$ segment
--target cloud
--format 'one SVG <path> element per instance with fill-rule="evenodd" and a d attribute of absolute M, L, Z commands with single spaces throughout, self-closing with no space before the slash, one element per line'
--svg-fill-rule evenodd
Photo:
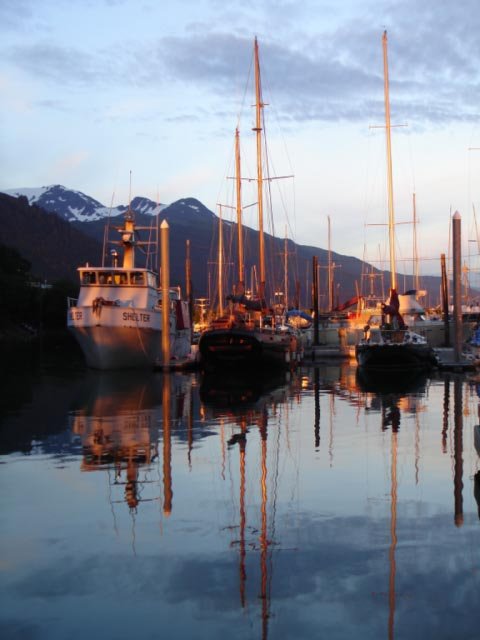
<path fill-rule="evenodd" d="M 13 64 L 34 77 L 49 80 L 64 86 L 74 84 L 89 86 L 93 84 L 118 82 L 121 78 L 114 65 L 113 52 L 109 55 L 100 51 L 95 54 L 83 51 L 78 48 L 65 46 L 43 42 L 39 42 L 29 45 L 18 45 L 11 48 L 7 55 Z"/>
<path fill-rule="evenodd" d="M 145 547 L 137 557 L 127 554 L 93 554 L 87 550 L 75 557 L 57 555 L 43 566 L 35 565 L 10 585 L 8 595 L 16 603 L 10 616 L 23 615 L 35 603 L 42 603 L 42 613 L 35 622 L 45 627 L 53 612 L 63 611 L 63 617 L 56 616 L 57 624 L 73 618 L 81 629 L 84 622 L 71 608 L 75 598 L 82 598 L 89 603 L 91 616 L 119 623 L 127 603 L 133 603 L 134 621 L 141 620 L 146 633 L 161 620 L 170 621 L 169 637 L 180 637 L 179 625 L 190 627 L 199 621 L 231 628 L 230 638 L 245 637 L 246 630 L 261 624 L 261 559 L 257 531 L 247 527 L 245 592 L 249 615 L 241 608 L 238 541 L 228 549 L 203 553 L 184 543 L 192 536 L 183 537 L 180 527 L 178 552 L 161 551 L 151 556 Z M 305 512 L 297 514 L 297 526 L 292 530 L 290 513 L 278 518 L 274 536 L 268 547 L 267 584 L 269 623 L 272 636 L 289 638 L 342 637 L 356 633 L 363 637 L 382 637 L 386 633 L 389 610 L 389 578 L 392 570 L 391 555 L 390 519 L 358 516 L 333 518 Z M 397 632 L 406 637 L 471 637 L 475 626 L 474 615 L 458 615 L 459 611 L 475 612 L 476 608 L 475 576 L 472 572 L 471 559 L 458 542 L 458 531 L 443 513 L 427 515 L 428 507 L 419 515 L 417 504 L 404 504 L 398 512 L 397 531 L 395 593 L 395 620 Z M 218 539 L 212 537 L 211 543 L 218 546 Z"/>
<path fill-rule="evenodd" d="M 41 630 L 39 625 L 23 620 L 12 618 L 0 621 L 0 636 L 6 638 L 13 640 L 38 640 L 41 636 Z"/>
<path fill-rule="evenodd" d="M 315 3 L 306 2 L 300 13 L 293 12 L 294 4 L 286 0 L 274 11 L 270 2 L 261 2 L 259 30 L 269 34 L 259 38 L 264 98 L 272 103 L 280 119 L 292 122 L 377 120 L 383 118 L 383 68 L 381 38 L 384 27 L 388 28 L 392 118 L 436 125 L 477 119 L 480 94 L 480 46 L 477 34 L 480 29 L 480 13 L 476 9 L 476 0 L 467 0 L 459 6 L 448 0 L 439 9 L 437 0 L 426 0 L 418 5 L 411 0 L 398 3 L 382 1 L 362 4 L 362 12 L 355 5 L 350 8 L 357 13 L 341 16 L 333 23 L 330 3 L 323 3 L 328 19 L 322 31 L 313 30 Z M 183 87 L 198 93 L 198 102 L 206 95 L 212 103 L 225 105 L 236 104 L 243 98 L 249 106 L 251 90 L 244 96 L 247 75 L 252 79 L 252 35 L 246 19 L 254 7 L 248 1 L 239 8 L 228 2 L 222 11 L 236 14 L 232 28 L 227 31 L 213 10 L 210 23 L 207 13 L 204 24 L 192 23 L 176 34 L 147 39 L 133 47 L 107 41 L 97 50 L 42 41 L 18 45 L 6 52 L 10 61 L 30 74 L 61 86 L 70 85 L 84 87 L 133 87 L 143 90 L 157 88 L 163 91 L 177 92 Z M 30 5 L 24 2 L 19 5 L 26 13 Z M 10 13 L 14 12 L 14 5 L 10 3 Z"/>
<path fill-rule="evenodd" d="M 25 22 L 30 20 L 33 14 L 32 7 L 32 0 L 3 0 L 0 4 L 0 30 L 7 31 L 14 29 L 24 28 Z"/>
<path fill-rule="evenodd" d="M 67 105 L 62 99 L 43 99 L 37 101 L 33 103 L 33 106 L 44 109 L 59 112 L 67 112 L 71 110 Z"/>

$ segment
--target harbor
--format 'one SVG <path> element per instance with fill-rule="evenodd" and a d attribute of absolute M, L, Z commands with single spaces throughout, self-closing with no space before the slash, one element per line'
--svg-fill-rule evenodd
<path fill-rule="evenodd" d="M 153 640 L 314 640 L 475 640 L 480 634 L 480 234 L 477 217 L 480 195 L 480 154 L 478 8 L 473 0 L 463 3 L 321 2 L 132 2 L 69 3 L 6 0 L 0 7 L 2 38 L 2 170 L 0 189 L 0 542 L 0 636 L 2 640 Z"/>
<path fill-rule="evenodd" d="M 438 639 L 475 637 L 478 622 L 475 603 L 479 587 L 480 475 L 479 406 L 480 382 L 476 373 L 420 373 L 389 382 L 359 378 L 356 367 L 345 361 L 316 364 L 268 377 L 253 375 L 247 380 L 198 373 L 102 372 L 85 369 L 80 353 L 72 352 L 68 365 L 55 354 L 44 353 L 26 369 L 15 362 L 3 376 L 2 443 L 0 457 L 2 526 L 0 536 L 5 559 L 0 586 L 3 637 L 25 637 L 33 627 L 37 638 L 80 638 L 93 633 L 124 640 L 141 626 L 143 638 L 160 632 L 170 637 L 204 636 L 267 639 L 329 637 L 410 638 L 435 635 Z"/>

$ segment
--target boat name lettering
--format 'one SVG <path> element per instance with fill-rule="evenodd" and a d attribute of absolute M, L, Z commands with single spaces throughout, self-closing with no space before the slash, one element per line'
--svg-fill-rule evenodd
<path fill-rule="evenodd" d="M 70 314 L 70 319 L 73 320 L 81 320 L 83 316 L 83 315 L 82 311 L 71 311 Z"/>
<path fill-rule="evenodd" d="M 123 312 L 123 320 L 128 321 L 132 321 L 139 322 L 137 321 L 145 322 L 149 322 L 150 320 L 150 314 L 131 312 Z"/>

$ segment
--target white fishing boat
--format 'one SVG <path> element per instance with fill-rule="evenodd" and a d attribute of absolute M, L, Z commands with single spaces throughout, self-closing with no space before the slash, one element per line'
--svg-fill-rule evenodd
<path fill-rule="evenodd" d="M 382 321 L 380 326 L 374 326 L 366 325 L 364 334 L 355 347 L 355 353 L 358 365 L 366 368 L 387 369 L 430 368 L 436 364 L 435 352 L 424 336 L 409 330 L 400 312 L 400 302 L 397 290 L 394 228 L 395 228 L 393 190 L 390 114 L 387 45 L 387 34 L 385 30 L 382 41 L 383 45 L 385 120 L 387 156 L 387 177 L 388 191 L 390 268 L 391 276 L 390 296 L 387 302 L 382 305 Z"/>
<path fill-rule="evenodd" d="M 92 267 L 88 264 L 78 269 L 80 280 L 80 292 L 77 300 L 69 299 L 67 325 L 79 343 L 89 367 L 102 370 L 152 367 L 163 364 L 162 335 L 163 292 L 159 285 L 158 274 L 150 268 L 135 266 L 135 247 L 151 244 L 151 240 L 141 241 L 138 234 L 147 227 L 136 227 L 133 214 L 130 210 L 126 214 L 124 227 L 119 229 L 120 239 L 117 243 L 123 248 L 123 266 L 118 266 L 119 257 L 115 249 L 112 253 L 112 266 Z M 168 301 L 166 305 L 169 316 L 169 357 L 175 359 L 185 358 L 191 351 L 191 333 L 188 302 L 181 299 L 179 288 L 169 288 Z M 150 237 L 153 229 L 148 228 Z"/>

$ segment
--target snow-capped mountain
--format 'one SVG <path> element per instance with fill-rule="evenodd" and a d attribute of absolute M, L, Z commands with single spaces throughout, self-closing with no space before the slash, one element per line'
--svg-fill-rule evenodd
<path fill-rule="evenodd" d="M 108 216 L 114 217 L 125 212 L 129 208 L 123 204 L 113 208 L 108 207 L 79 191 L 68 189 L 61 185 L 53 185 L 37 188 L 25 188 L 6 190 L 5 193 L 14 197 L 25 196 L 29 203 L 39 206 L 48 211 L 53 212 L 69 222 L 79 221 L 80 222 L 100 220 Z M 166 205 L 157 204 L 148 198 L 137 197 L 132 200 L 131 207 L 133 211 L 153 216 L 159 213 Z"/>

